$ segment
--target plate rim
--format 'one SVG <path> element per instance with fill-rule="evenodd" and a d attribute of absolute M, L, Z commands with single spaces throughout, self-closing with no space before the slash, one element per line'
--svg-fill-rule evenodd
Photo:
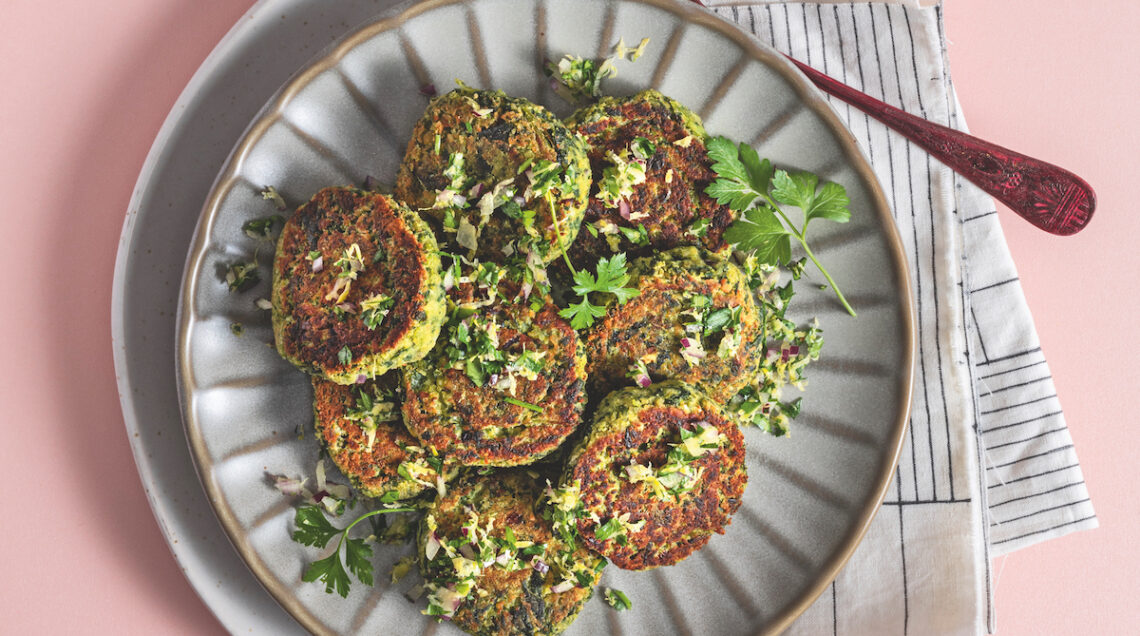
<path fill-rule="evenodd" d="M 225 534 L 245 564 L 273 599 L 307 630 L 321 635 L 338 633 L 313 614 L 268 568 L 252 545 L 214 477 L 214 468 L 203 435 L 187 399 L 192 388 L 189 345 L 191 293 L 197 286 L 196 265 L 205 254 L 209 234 L 208 229 L 249 150 L 280 117 L 293 98 L 315 78 L 331 68 L 360 43 L 397 28 L 421 14 L 447 6 L 468 4 L 479 0 L 423 0 L 415 4 L 399 3 L 376 19 L 350 31 L 293 74 L 255 116 L 228 155 L 202 207 L 187 256 L 178 298 L 175 352 L 178 398 L 191 458 L 209 502 Z M 877 472 L 877 480 L 850 529 L 799 599 L 784 607 L 756 632 L 765 636 L 781 633 L 812 604 L 837 576 L 860 543 L 880 509 L 897 466 L 909 420 L 915 371 L 916 330 L 915 305 L 910 283 L 909 264 L 881 183 L 848 127 L 838 117 L 827 98 L 784 55 L 710 11 L 681 0 L 604 0 L 648 5 L 666 11 L 685 22 L 708 28 L 738 45 L 743 52 L 780 74 L 806 108 L 819 116 L 835 135 L 848 162 L 867 186 L 894 269 L 899 300 L 897 309 L 903 332 L 898 417 L 887 438 L 889 445 Z"/>

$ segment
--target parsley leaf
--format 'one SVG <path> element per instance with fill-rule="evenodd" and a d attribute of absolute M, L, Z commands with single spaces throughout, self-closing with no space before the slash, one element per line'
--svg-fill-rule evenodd
<path fill-rule="evenodd" d="M 818 176 L 807 172 L 791 173 L 773 168 L 767 159 L 761 160 L 755 150 L 743 143 L 738 145 L 724 137 L 716 137 L 707 143 L 708 154 L 718 178 L 706 188 L 705 193 L 742 215 L 724 233 L 725 240 L 739 250 L 753 252 L 758 259 L 766 264 L 791 266 L 791 240 L 795 239 L 826 279 L 847 311 L 854 317 L 855 313 L 831 276 L 818 260 L 807 243 L 806 232 L 808 224 L 815 219 L 825 219 L 845 224 L 850 218 L 849 199 L 842 185 L 829 182 L 820 185 Z M 799 207 L 804 213 L 803 225 L 797 228 L 780 205 Z"/>
<path fill-rule="evenodd" d="M 807 221 L 817 218 L 824 218 L 837 222 L 844 223 L 850 220 L 850 212 L 847 207 L 850 202 L 843 187 L 834 183 L 826 183 L 817 193 L 818 177 L 814 174 L 803 172 L 790 174 L 783 171 L 778 171 L 773 181 L 772 198 L 781 203 L 801 208 L 804 212 Z"/>
<path fill-rule="evenodd" d="M 292 537 L 295 542 L 314 547 L 325 548 L 330 540 L 341 532 L 330 523 L 319 506 L 308 506 L 297 509 L 294 522 L 297 528 Z"/>
<path fill-rule="evenodd" d="M 606 311 L 605 307 L 592 304 L 589 299 L 590 292 L 601 292 L 613 294 L 619 303 L 624 304 L 641 293 L 638 289 L 624 286 L 631 280 L 627 270 L 626 257 L 624 251 L 609 258 L 600 258 L 596 266 L 596 275 L 586 270 L 573 271 L 573 279 L 575 284 L 572 288 L 581 300 L 560 311 L 559 315 L 570 320 L 573 328 L 577 330 L 586 328 L 592 325 L 596 319 L 605 315 Z"/>
<path fill-rule="evenodd" d="M 336 593 L 343 597 L 347 597 L 351 582 L 341 562 L 339 550 L 325 558 L 312 562 L 302 575 L 302 580 L 306 582 L 320 581 L 326 584 L 326 593 Z"/>
<path fill-rule="evenodd" d="M 346 540 L 345 562 L 351 572 L 365 585 L 373 586 L 373 568 L 370 559 L 373 554 L 372 548 L 362 539 L 350 538 Z"/>
<path fill-rule="evenodd" d="M 742 251 L 755 251 L 757 257 L 763 262 L 773 264 L 788 264 L 791 260 L 791 233 L 766 205 L 765 205 L 747 210 L 738 221 L 729 226 L 724 233 L 724 240 Z"/>
<path fill-rule="evenodd" d="M 559 312 L 560 316 L 569 320 L 573 329 L 580 330 L 587 328 L 593 324 L 596 318 L 604 316 L 606 312 L 604 307 L 592 305 L 587 298 L 583 296 L 581 302 L 573 304 Z"/>
<path fill-rule="evenodd" d="M 370 560 L 373 555 L 372 547 L 362 538 L 348 538 L 349 531 L 357 524 L 365 519 L 381 514 L 399 512 L 409 512 L 415 509 L 407 507 L 378 509 L 363 514 L 342 530 L 333 526 L 319 506 L 305 506 L 297 509 L 294 520 L 297 528 L 292 537 L 295 542 L 324 549 L 333 538 L 340 536 L 331 554 L 309 564 L 302 576 L 303 582 L 324 582 L 326 593 L 336 593 L 343 597 L 347 596 L 351 586 L 350 572 L 362 583 L 370 586 L 374 583 L 373 567 Z M 341 546 L 345 547 L 343 564 L 341 558 Z"/>

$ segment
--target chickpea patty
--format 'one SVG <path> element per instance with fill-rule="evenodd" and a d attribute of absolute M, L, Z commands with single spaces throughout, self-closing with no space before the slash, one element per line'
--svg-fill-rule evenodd
<path fill-rule="evenodd" d="M 584 264 L 619 251 L 637 254 L 653 249 L 664 250 L 680 245 L 699 245 L 714 252 L 724 248 L 723 232 L 734 219 L 734 213 L 703 192 L 715 178 L 705 147 L 708 137 L 698 116 L 674 100 L 650 89 L 629 97 L 606 97 L 572 115 L 567 124 L 586 138 L 594 182 L 584 220 L 585 227 L 573 249 L 573 259 Z"/>
<path fill-rule="evenodd" d="M 584 542 L 621 568 L 638 570 L 676 563 L 707 543 L 713 532 L 721 533 L 741 504 L 746 482 L 744 440 L 736 424 L 723 415 L 718 405 L 693 386 L 677 381 L 669 381 L 643 388 L 634 386 L 611 393 L 600 403 L 589 435 L 570 455 L 561 488 L 578 494 L 577 528 Z"/>
<path fill-rule="evenodd" d="M 444 464 L 442 459 L 427 452 L 402 424 L 396 391 L 397 379 L 392 373 L 359 385 L 341 385 L 313 376 L 315 427 L 317 436 L 325 446 L 333 462 L 363 495 L 391 501 L 405 500 L 417 496 L 427 489 L 437 488 L 455 474 L 455 469 Z"/>
<path fill-rule="evenodd" d="M 428 226 L 408 208 L 386 195 L 347 187 L 332 187 L 321 190 L 287 220 L 279 238 L 273 267 L 272 314 L 277 352 L 301 369 L 340 384 L 353 384 L 425 356 L 434 344 L 446 314 L 437 244 Z"/>
<path fill-rule="evenodd" d="M 483 91 L 462 87 L 434 99 L 414 128 L 394 186 L 397 197 L 439 221 L 445 241 L 474 252 L 479 259 L 500 262 L 515 254 L 533 250 L 547 263 L 573 242 L 579 229 L 590 187 L 590 171 L 584 142 L 546 109 L 523 99 L 509 97 L 500 91 Z"/>
<path fill-rule="evenodd" d="M 528 464 L 552 452 L 578 427 L 585 401 L 586 358 L 578 335 L 558 313 L 558 309 L 548 297 L 534 297 L 530 302 L 518 301 L 517 287 L 505 282 L 499 285 L 494 299 L 457 305 L 435 349 L 426 358 L 402 369 L 405 398 L 403 409 L 405 425 L 423 444 L 464 466 L 507 466 Z M 473 284 L 457 285 L 450 293 L 452 298 L 471 297 Z"/>
<path fill-rule="evenodd" d="M 726 401 L 754 377 L 763 354 L 763 326 L 755 299 L 741 270 L 728 260 L 692 247 L 680 247 L 657 255 L 636 259 L 630 266 L 631 279 L 640 293 L 625 304 L 611 306 L 606 315 L 589 330 L 585 336 L 591 389 L 600 392 L 630 382 L 631 375 L 638 384 L 672 377 L 697 385 L 715 400 Z"/>
<path fill-rule="evenodd" d="M 436 501 L 423 522 L 419 540 L 421 569 L 427 582 L 429 614 L 448 616 L 458 627 L 478 636 L 559 634 L 569 626 L 591 595 L 606 561 L 583 546 L 566 544 L 536 509 L 542 490 L 540 483 L 521 470 L 512 470 L 485 476 L 463 477 Z"/>

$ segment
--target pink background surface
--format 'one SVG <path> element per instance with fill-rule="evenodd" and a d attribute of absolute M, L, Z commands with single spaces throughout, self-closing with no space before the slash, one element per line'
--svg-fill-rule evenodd
<path fill-rule="evenodd" d="M 0 527 L 0 615 L 5 633 L 220 633 L 222 629 L 184 578 L 155 523 L 137 476 L 119 408 L 110 344 L 110 301 L 113 267 L 121 226 L 136 178 L 155 135 L 192 73 L 253 0 L 4 0 L 0 23 L 0 181 L 2 221 L 9 237 L 0 253 L 0 282 L 7 307 L 0 317 L 6 378 L 0 385 L 0 413 L 4 427 L 0 458 L 8 510 Z M 1140 444 L 1136 421 L 1140 302 L 1136 291 L 1140 262 L 1134 248 L 1140 224 L 1135 198 L 1140 90 L 1135 67 L 1140 51 L 1134 28 L 1140 21 L 1140 4 L 1130 0 L 1081 3 L 1059 0 L 952 0 L 945 9 L 953 72 L 968 121 L 976 135 L 1060 164 L 1085 177 L 1099 192 L 1099 211 L 1087 231 L 1067 239 L 1052 238 L 1005 212 L 1002 218 L 1102 526 L 1016 553 L 995 563 L 999 634 L 1131 634 L 1140 629 L 1140 604 L 1135 602 L 1140 512 L 1134 496 L 1135 450 Z"/>

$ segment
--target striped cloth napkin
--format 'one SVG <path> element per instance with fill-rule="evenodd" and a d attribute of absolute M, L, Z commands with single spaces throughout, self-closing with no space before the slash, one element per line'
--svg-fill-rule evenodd
<path fill-rule="evenodd" d="M 789 630 L 794 634 L 975 634 L 995 631 L 990 558 L 1072 532 L 1098 526 L 1056 392 L 991 198 L 899 136 L 841 101 L 832 100 L 833 106 L 855 135 L 883 185 L 910 262 L 919 325 L 916 382 L 909 429 L 894 482 L 867 535 L 835 582 Z M 770 3 L 711 0 L 712 11 L 778 49 L 866 93 L 929 120 L 965 130 L 949 72 L 940 1 Z"/>

